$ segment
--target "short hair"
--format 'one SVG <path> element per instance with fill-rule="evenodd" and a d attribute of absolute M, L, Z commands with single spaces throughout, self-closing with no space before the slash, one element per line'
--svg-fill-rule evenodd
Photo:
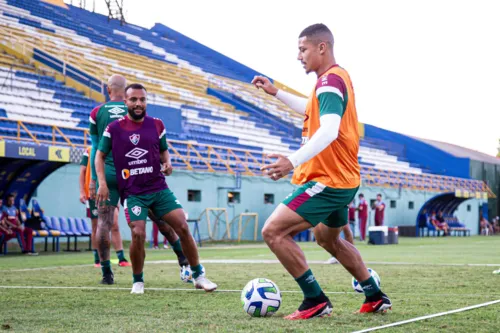
<path fill-rule="evenodd" d="M 8 194 L 7 199 L 8 200 L 11 198 L 15 198 L 15 195 L 13 193 L 9 193 L 11 194 Z"/>
<path fill-rule="evenodd" d="M 318 24 L 314 24 L 306 28 L 300 33 L 299 38 L 306 37 L 317 43 L 324 42 L 328 44 L 330 48 L 333 48 L 334 40 L 333 34 L 330 30 L 325 24 L 320 23 Z"/>
<path fill-rule="evenodd" d="M 364 197 L 364 194 L 362 193 L 360 193 L 358 197 Z"/>
<path fill-rule="evenodd" d="M 382 197 L 382 194 L 379 193 L 376 195 Z"/>
<path fill-rule="evenodd" d="M 142 89 L 147 92 L 147 90 L 142 84 L 136 83 L 132 83 L 125 87 L 125 95 L 126 95 L 128 90 L 131 89 L 138 90 Z"/>

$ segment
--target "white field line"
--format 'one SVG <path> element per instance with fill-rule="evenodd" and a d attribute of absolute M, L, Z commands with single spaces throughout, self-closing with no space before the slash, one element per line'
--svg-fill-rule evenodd
<path fill-rule="evenodd" d="M 403 265 L 416 266 L 440 266 L 447 267 L 445 266 L 458 267 L 500 267 L 500 264 L 459 263 L 455 264 L 422 263 L 398 262 L 389 262 L 367 261 L 366 265 L 398 265 L 405 266 Z M 279 264 L 279 260 L 267 260 L 245 259 L 209 259 L 200 261 L 203 263 L 212 264 Z M 93 267 L 93 264 L 85 264 L 81 265 L 74 265 L 56 266 L 32 268 L 0 270 L 0 272 L 17 272 L 30 271 L 45 270 L 82 267 Z M 145 264 L 178 264 L 177 260 L 155 260 L 153 261 L 146 261 Z M 308 262 L 308 264 L 319 265 L 332 265 L 325 262 L 327 261 L 313 260 Z"/>
<path fill-rule="evenodd" d="M 83 290 L 106 291 L 121 291 L 123 290 L 130 291 L 131 287 L 109 287 L 79 286 L 26 286 L 4 285 L 0 285 L 0 289 L 26 289 L 69 290 Z M 500 296 L 500 294 L 465 294 L 461 293 L 453 294 L 438 294 L 434 293 L 426 294 L 421 292 L 415 293 L 401 293 L 395 292 L 390 295 L 413 295 L 417 294 L 420 295 L 441 297 L 458 296 L 458 295 L 466 297 L 493 297 Z M 174 292 L 183 291 L 202 292 L 204 291 L 192 288 L 160 288 L 156 287 L 148 288 L 146 286 L 145 291 L 157 291 Z M 325 294 L 334 295 L 358 295 L 362 299 L 362 294 L 355 292 L 324 291 Z M 218 289 L 214 292 L 231 293 L 241 293 L 241 290 L 222 289 Z M 287 294 L 302 294 L 302 291 L 298 290 L 281 290 L 282 293 Z"/>
<path fill-rule="evenodd" d="M 361 333 L 370 332 L 374 331 L 402 325 L 410 323 L 429 319 L 433 318 L 462 312 L 475 309 L 492 305 L 500 303 L 500 299 L 498 300 L 492 301 L 484 303 L 453 310 L 415 318 L 407 320 L 397 322 L 381 326 L 379 326 L 362 330 L 353 332 L 354 333 Z"/>

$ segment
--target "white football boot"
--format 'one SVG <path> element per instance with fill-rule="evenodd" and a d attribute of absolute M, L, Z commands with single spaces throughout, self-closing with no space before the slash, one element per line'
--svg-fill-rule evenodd
<path fill-rule="evenodd" d="M 134 282 L 132 289 L 131 294 L 144 294 L 144 282 L 136 282 L 135 284 Z"/>

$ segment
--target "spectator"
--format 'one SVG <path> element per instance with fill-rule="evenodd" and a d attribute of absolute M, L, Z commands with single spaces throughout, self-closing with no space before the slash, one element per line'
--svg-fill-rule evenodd
<path fill-rule="evenodd" d="M 423 234 L 424 229 L 427 227 L 427 218 L 428 220 L 427 212 L 424 208 L 418 217 L 419 236 L 421 236 L 421 232 Z"/>
<path fill-rule="evenodd" d="M 8 227 L 11 231 L 18 235 L 20 241 L 20 245 L 24 254 L 35 255 L 39 254 L 33 251 L 32 252 L 33 233 L 33 229 L 26 227 L 20 222 L 19 217 L 19 213 L 18 209 L 14 205 L 14 195 L 10 194 L 7 198 L 7 203 L 2 209 L 2 217 L 1 217 L 3 225 Z"/>
<path fill-rule="evenodd" d="M 441 215 L 437 217 L 435 212 L 432 212 L 431 221 L 431 223 L 435 226 L 436 230 L 442 230 L 443 232 L 443 236 L 448 236 L 449 234 L 449 228 L 448 224 L 444 221 L 444 216 L 443 218 L 441 210 L 439 213 Z"/>
<path fill-rule="evenodd" d="M 482 235 L 486 235 L 493 234 L 493 229 L 492 225 L 485 217 L 481 216 L 480 219 L 480 230 L 481 230 L 480 234 Z"/>
<path fill-rule="evenodd" d="M 361 192 L 358 197 L 359 198 L 358 211 L 358 216 L 360 232 L 360 240 L 364 242 L 366 234 L 366 229 L 368 217 L 368 205 L 365 199 L 364 200 L 364 196 Z"/>
<path fill-rule="evenodd" d="M 377 198 L 375 204 L 374 203 L 375 215 L 375 225 L 378 226 L 382 226 L 384 223 L 384 214 L 386 205 L 385 204 L 382 200 L 382 196 L 381 194 L 377 194 Z"/>

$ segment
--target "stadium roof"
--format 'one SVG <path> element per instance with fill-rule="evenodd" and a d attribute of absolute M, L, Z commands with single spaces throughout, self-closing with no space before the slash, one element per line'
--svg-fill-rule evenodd
<path fill-rule="evenodd" d="M 466 148 L 452 144 L 428 139 L 414 138 L 424 142 L 435 147 L 453 155 L 457 157 L 469 158 L 477 161 L 500 165 L 500 158 L 495 157 L 478 151 Z"/>

